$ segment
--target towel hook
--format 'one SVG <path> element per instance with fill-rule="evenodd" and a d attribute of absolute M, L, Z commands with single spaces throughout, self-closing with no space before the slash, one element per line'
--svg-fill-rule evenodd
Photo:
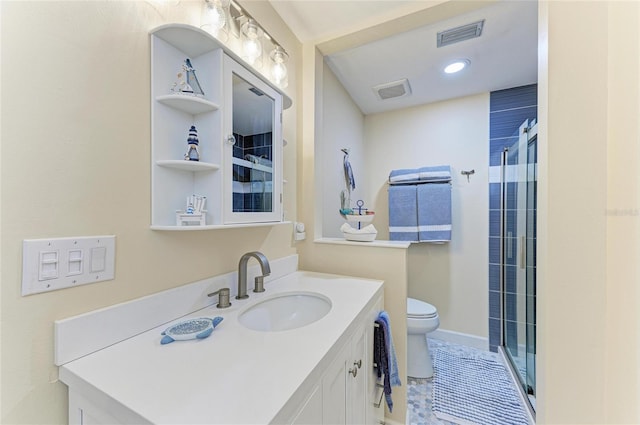
<path fill-rule="evenodd" d="M 462 169 L 461 174 L 466 176 L 469 183 L 470 179 L 470 175 L 473 175 L 475 172 L 475 170 L 474 169 L 467 171 L 463 170 Z"/>

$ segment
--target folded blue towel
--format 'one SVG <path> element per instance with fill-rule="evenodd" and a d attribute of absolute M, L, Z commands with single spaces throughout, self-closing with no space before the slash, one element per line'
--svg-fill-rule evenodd
<path fill-rule="evenodd" d="M 414 182 L 419 182 L 419 169 L 399 169 L 397 170 L 392 170 L 389 176 L 389 183 L 394 184 Z"/>
<path fill-rule="evenodd" d="M 405 241 L 419 241 L 418 226 L 417 203 L 417 190 L 415 185 L 398 185 L 394 186 L 389 186 L 389 234 L 390 240 Z"/>
<path fill-rule="evenodd" d="M 451 181 L 451 170 L 449 165 L 444 165 L 440 166 L 435 166 L 423 167 L 416 169 L 404 169 L 392 170 L 389 176 L 389 184 L 393 185 L 402 184 L 422 183 L 433 182 L 447 182 Z"/>
<path fill-rule="evenodd" d="M 423 184 L 417 185 L 417 196 L 419 237 L 419 241 L 451 241 L 452 222 L 451 211 L 451 185 L 448 183 L 439 183 L 437 184 Z"/>
<path fill-rule="evenodd" d="M 419 173 L 419 178 L 420 182 L 451 182 L 451 170 L 449 165 L 443 165 L 441 166 L 435 166 L 423 167 L 418 169 Z"/>

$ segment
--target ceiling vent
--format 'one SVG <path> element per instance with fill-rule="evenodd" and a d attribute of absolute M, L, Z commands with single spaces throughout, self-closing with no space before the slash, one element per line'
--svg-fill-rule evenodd
<path fill-rule="evenodd" d="M 451 29 L 442 31 L 437 33 L 437 48 L 478 37 L 481 35 L 485 20 L 475 22 Z"/>
<path fill-rule="evenodd" d="M 378 85 L 373 87 L 373 91 L 380 100 L 385 100 L 393 98 L 402 97 L 411 94 L 411 89 L 409 83 L 407 79 L 403 79 L 396 81 L 392 82 Z"/>

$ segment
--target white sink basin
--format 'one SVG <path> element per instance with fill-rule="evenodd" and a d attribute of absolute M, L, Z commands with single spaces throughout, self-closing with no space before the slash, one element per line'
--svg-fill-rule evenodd
<path fill-rule="evenodd" d="M 320 294 L 309 292 L 295 292 L 280 294 L 257 303 L 239 315 L 238 320 L 244 326 L 250 329 L 260 331 L 281 331 L 299 328 L 315 322 L 325 316 L 331 310 L 331 301 L 326 297 Z"/>

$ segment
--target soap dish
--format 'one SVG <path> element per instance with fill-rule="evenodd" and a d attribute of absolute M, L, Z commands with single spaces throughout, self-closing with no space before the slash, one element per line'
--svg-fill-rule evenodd
<path fill-rule="evenodd" d="M 167 344 L 177 340 L 204 339 L 211 335 L 214 329 L 224 318 L 218 316 L 212 319 L 203 317 L 185 320 L 174 324 L 161 333 L 164 336 L 161 341 L 161 344 Z"/>

